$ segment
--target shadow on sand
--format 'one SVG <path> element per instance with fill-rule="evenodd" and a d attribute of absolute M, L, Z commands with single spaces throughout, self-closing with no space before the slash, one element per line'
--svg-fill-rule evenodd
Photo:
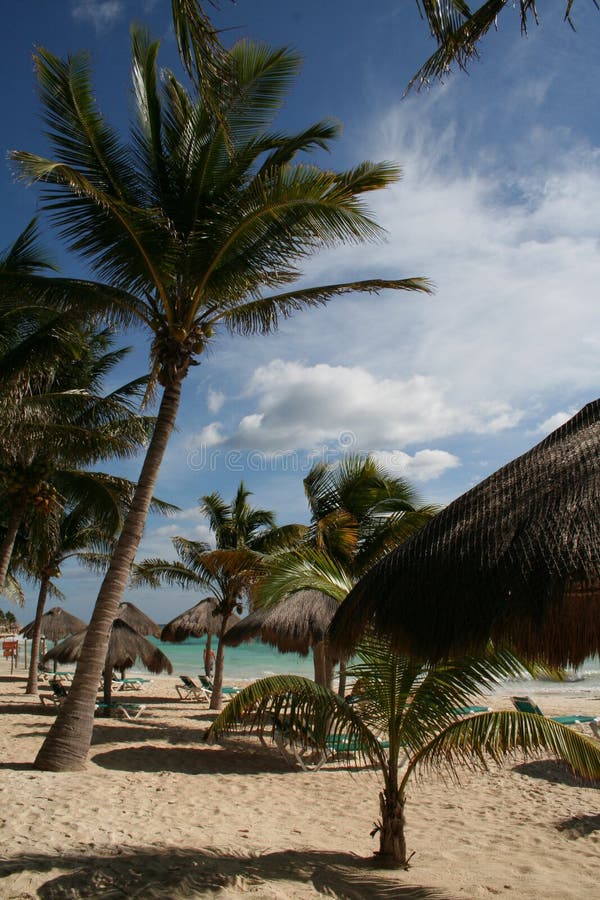
<path fill-rule="evenodd" d="M 583 814 L 560 820 L 556 825 L 557 830 L 567 832 L 569 837 L 575 839 L 581 837 L 586 837 L 595 832 L 600 830 L 600 814 L 589 815 Z"/>
<path fill-rule="evenodd" d="M 569 786 L 576 787 L 591 788 L 597 790 L 600 785 L 600 781 L 588 781 L 573 773 L 567 763 L 559 760 L 545 760 L 536 760 L 520 764 L 513 767 L 512 771 L 523 775 Z"/>
<path fill-rule="evenodd" d="M 251 751 L 246 747 L 234 748 L 228 747 L 226 751 L 201 745 L 197 747 L 163 747 L 138 745 L 132 747 L 111 750 L 91 755 L 91 761 L 100 767 L 113 770 L 152 773 L 167 771 L 185 774 L 238 774 L 242 770 L 253 774 L 270 773 L 293 773 L 294 771 L 278 753 L 259 749 Z M 137 740 L 141 737 L 138 731 Z"/>
<path fill-rule="evenodd" d="M 372 860 L 364 860 L 351 854 L 313 851 L 281 851 L 255 855 L 228 853 L 215 849 L 161 849 L 152 847 L 133 849 L 111 855 L 24 855 L 0 862 L 0 878 L 19 875 L 18 884 L 25 886 L 28 875 L 47 873 L 50 877 L 35 889 L 35 896 L 44 900 L 74 900 L 85 897 L 100 897 L 115 900 L 143 897 L 147 900 L 192 900 L 199 897 L 213 897 L 225 890 L 226 895 L 251 893 L 260 897 L 282 896 L 277 882 L 295 882 L 299 888 L 305 885 L 307 898 L 316 894 L 347 900 L 397 900 L 451 900 L 448 894 L 428 887 L 402 885 L 403 872 L 378 869 Z M 269 890 L 269 882 L 277 892 Z M 34 896 L 21 893 L 14 896 Z"/>

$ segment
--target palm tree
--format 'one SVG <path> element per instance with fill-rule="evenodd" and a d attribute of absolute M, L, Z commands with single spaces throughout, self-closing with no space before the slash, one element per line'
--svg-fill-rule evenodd
<path fill-rule="evenodd" d="M 128 352 L 127 348 L 112 350 L 113 337 L 108 330 L 94 331 L 88 327 L 78 334 L 79 345 L 76 355 L 67 355 L 44 370 L 44 374 L 28 380 L 27 390 L 18 398 L 10 398 L 12 413 L 0 428 L 0 491 L 7 508 L 6 530 L 0 546 L 0 589 L 2 589 L 18 530 L 24 521 L 37 511 L 47 514 L 66 500 L 78 502 L 98 495 L 99 481 L 79 468 L 102 459 L 129 456 L 139 450 L 149 436 L 154 420 L 135 414 L 134 402 L 144 390 L 146 378 L 137 379 L 105 395 L 101 393 L 102 383 Z M 107 481 L 102 486 L 102 498 L 106 497 Z"/>
<path fill-rule="evenodd" d="M 155 558 L 145 560 L 135 566 L 132 580 L 135 585 L 146 585 L 157 587 L 162 584 L 188 589 L 208 589 L 215 604 L 214 614 L 219 616 L 220 626 L 218 636 L 213 686 L 210 703 L 210 709 L 221 709 L 224 662 L 224 647 L 223 638 L 229 624 L 231 615 L 235 610 L 240 611 L 244 597 L 250 587 L 264 572 L 260 554 L 248 549 L 222 549 L 212 550 L 206 543 L 190 541 L 182 537 L 173 537 L 173 543 L 180 560 L 172 562 Z"/>
<path fill-rule="evenodd" d="M 152 334 L 152 384 L 163 388 L 155 430 L 140 475 L 137 491 L 99 595 L 75 681 L 38 756 L 36 766 L 55 769 L 80 768 L 85 762 L 93 725 L 93 702 L 113 617 L 124 590 L 143 529 L 160 464 L 175 423 L 183 380 L 220 327 L 239 334 L 270 333 L 281 318 L 352 291 L 378 292 L 384 289 L 429 290 L 425 279 L 371 280 L 307 288 L 292 287 L 301 274 L 298 264 L 322 247 L 377 239 L 382 231 L 368 215 L 360 196 L 386 186 L 399 178 L 396 165 L 364 163 L 342 174 L 295 162 L 297 154 L 328 146 L 339 126 L 324 120 L 293 136 L 271 131 L 269 126 L 301 61 L 295 53 L 242 42 L 227 53 L 237 88 L 221 108 L 226 129 L 208 112 L 196 89 L 188 90 L 168 71 L 158 80 L 157 57 L 159 47 L 140 27 L 132 28 L 135 123 L 131 144 L 126 144 L 103 117 L 94 100 L 87 56 L 79 55 L 62 60 L 42 49 L 35 58 L 45 117 L 54 154 L 53 160 L 22 151 L 11 154 L 25 179 L 42 181 L 48 186 L 41 200 L 73 250 L 83 255 L 112 289 L 103 291 L 96 283 L 78 284 L 79 296 L 110 305 L 121 320 L 139 322 Z M 57 279 L 43 294 L 65 302 L 72 285 Z M 40 284 L 30 277 L 29 291 L 41 290 Z"/>
<path fill-rule="evenodd" d="M 208 520 L 211 529 L 215 536 L 217 549 L 241 549 L 246 548 L 263 554 L 278 551 L 294 544 L 305 534 L 306 530 L 304 526 L 292 524 L 280 527 L 276 526 L 274 512 L 267 510 L 254 508 L 247 502 L 252 493 L 241 481 L 234 499 L 230 504 L 226 503 L 218 491 L 200 498 L 200 510 Z M 206 674 L 210 676 L 209 667 L 211 644 L 211 634 L 207 633 L 205 663 Z"/>
<path fill-rule="evenodd" d="M 427 61 L 410 81 L 408 90 L 416 84 L 418 88 L 428 84 L 431 79 L 440 79 L 449 73 L 452 63 L 457 63 L 461 69 L 466 70 L 469 62 L 478 56 L 478 44 L 491 28 L 496 28 L 498 17 L 505 7 L 515 5 L 507 0 L 488 0 L 473 11 L 464 0 L 416 0 L 419 9 L 425 17 L 432 35 L 438 43 L 438 49 Z M 537 0 L 520 0 L 519 7 L 521 23 L 521 33 L 526 35 L 531 18 L 538 25 Z M 574 0 L 564 0 L 565 13 L 563 18 L 574 28 L 571 16 Z"/>
<path fill-rule="evenodd" d="M 356 754 L 355 761 L 378 767 L 384 784 L 379 797 L 381 816 L 372 834 L 380 834 L 378 855 L 383 863 L 404 868 L 408 863 L 404 811 L 409 780 L 413 772 L 446 766 L 453 772 L 458 763 L 483 764 L 490 758 L 497 762 L 517 749 L 527 754 L 542 748 L 567 761 L 578 774 L 590 779 L 600 778 L 600 747 L 593 740 L 543 716 L 516 712 L 486 712 L 470 716 L 463 716 L 475 696 L 494 687 L 498 679 L 523 676 L 524 667 L 509 651 L 491 652 L 483 658 L 452 661 L 435 666 L 395 654 L 385 639 L 366 638 L 357 651 L 359 662 L 349 671 L 358 679 L 356 701 L 351 705 L 327 688 L 297 676 L 273 676 L 253 683 L 235 696 L 215 720 L 208 735 L 215 738 L 239 727 L 241 721 L 260 734 L 282 727 L 291 743 L 320 752 L 350 751 Z"/>
<path fill-rule="evenodd" d="M 419 530 L 437 512 L 435 507 L 422 505 L 415 491 L 406 480 L 391 475 L 372 456 L 350 455 L 336 463 L 317 463 L 303 481 L 311 515 L 311 523 L 303 542 L 286 554 L 279 554 L 270 561 L 269 572 L 259 586 L 258 597 L 260 606 L 270 606 L 279 602 L 292 593 L 307 589 L 321 591 L 341 602 L 362 574 L 389 550 Z M 327 683 L 331 683 L 333 667 L 325 647 Z M 345 663 L 340 663 L 340 694 L 345 692 Z"/>

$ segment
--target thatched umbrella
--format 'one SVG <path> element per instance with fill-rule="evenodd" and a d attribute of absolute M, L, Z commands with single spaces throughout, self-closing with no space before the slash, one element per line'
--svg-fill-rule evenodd
<path fill-rule="evenodd" d="M 331 679 L 331 663 L 326 648 L 325 639 L 331 622 L 339 604 L 327 595 L 319 591 L 306 589 L 292 593 L 277 605 L 267 610 L 256 610 L 238 624 L 228 631 L 224 639 L 226 644 L 236 646 L 243 641 L 259 636 L 263 642 L 274 646 L 281 652 L 295 652 L 305 656 L 313 649 L 316 682 L 323 684 L 329 683 Z"/>
<path fill-rule="evenodd" d="M 111 697 L 112 673 L 114 669 L 125 670 L 131 668 L 138 659 L 148 671 L 157 674 L 163 672 L 172 673 L 172 664 L 163 652 L 118 617 L 113 623 L 109 639 L 103 677 L 104 683 L 104 702 L 110 705 Z M 84 643 L 86 631 L 71 636 L 57 645 L 44 656 L 44 661 L 55 660 L 61 663 L 72 663 L 78 661 Z"/>
<path fill-rule="evenodd" d="M 77 617 L 69 613 L 61 607 L 54 607 L 44 613 L 41 619 L 41 627 L 40 634 L 46 639 L 56 643 L 69 635 L 78 633 L 84 630 L 87 626 L 85 622 Z M 27 639 L 33 639 L 35 628 L 35 620 L 26 625 L 22 630 L 23 636 Z M 55 673 L 57 666 L 55 660 L 53 667 Z"/>
<path fill-rule="evenodd" d="M 343 603 L 333 621 L 329 636 L 336 647 L 349 651 L 369 624 L 391 637 L 399 650 L 432 659 L 481 650 L 489 638 L 512 645 L 519 653 L 541 656 L 556 666 L 579 665 L 587 656 L 600 652 L 600 399 L 590 404 L 528 452 L 508 464 L 450 504 L 413 537 L 386 556 L 361 579 Z"/>
<path fill-rule="evenodd" d="M 161 634 L 161 630 L 159 625 L 134 604 L 129 602 L 120 602 L 115 618 L 119 618 L 140 634 L 144 636 L 152 635 L 154 637 L 159 638 Z"/>
<path fill-rule="evenodd" d="M 207 634 L 207 641 L 204 660 L 206 674 L 210 676 L 211 672 L 209 664 L 210 652 L 210 643 L 211 637 L 220 633 L 222 624 L 222 616 L 216 613 L 217 603 L 212 597 L 206 597 L 194 606 L 180 614 L 164 626 L 160 635 L 162 641 L 179 643 L 184 641 L 189 637 L 200 637 Z M 235 624 L 240 620 L 233 612 L 228 618 L 228 628 Z"/>

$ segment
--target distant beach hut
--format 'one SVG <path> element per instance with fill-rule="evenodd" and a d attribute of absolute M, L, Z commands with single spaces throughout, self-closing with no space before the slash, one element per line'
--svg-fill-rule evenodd
<path fill-rule="evenodd" d="M 192 607 L 177 616 L 164 626 L 160 636 L 162 641 L 180 643 L 191 637 L 198 637 L 207 636 L 207 640 L 204 657 L 204 666 L 207 676 L 212 675 L 209 663 L 211 647 L 211 637 L 219 634 L 222 626 L 222 616 L 216 612 L 217 604 L 213 598 L 207 597 Z M 240 621 L 238 616 L 232 612 L 227 621 L 228 628 Z"/>
<path fill-rule="evenodd" d="M 60 607 L 54 607 L 44 613 L 41 619 L 41 635 L 46 639 L 51 641 L 56 644 L 69 635 L 74 635 L 86 629 L 87 625 L 84 621 Z M 30 640 L 34 637 L 35 624 L 35 620 L 26 625 L 21 632 L 24 638 Z M 53 668 L 56 673 L 56 660 Z"/>
<path fill-rule="evenodd" d="M 104 700 L 108 705 L 111 701 L 112 683 L 112 674 L 114 669 L 124 671 L 131 668 L 138 661 L 151 673 L 158 674 L 163 672 L 172 673 L 172 664 L 166 655 L 157 647 L 120 619 L 115 619 L 110 634 L 103 676 L 104 686 Z M 44 661 L 53 660 L 62 664 L 77 662 L 80 657 L 86 635 L 85 631 L 68 637 L 44 655 Z"/>
<path fill-rule="evenodd" d="M 119 604 L 116 616 L 144 637 L 150 635 L 156 638 L 160 638 L 161 632 L 160 626 L 139 608 L 133 603 L 124 601 Z"/>
<path fill-rule="evenodd" d="M 224 639 L 226 644 L 236 646 L 257 636 L 264 642 L 276 647 L 281 653 L 293 652 L 306 656 L 312 647 L 314 661 L 315 681 L 321 684 L 331 683 L 332 662 L 326 646 L 326 636 L 333 617 L 338 608 L 338 602 L 320 591 L 306 589 L 292 593 L 277 605 L 265 610 L 258 609 L 252 612 L 243 620 L 228 631 Z"/>
<path fill-rule="evenodd" d="M 506 642 L 522 654 L 542 657 L 556 666 L 578 666 L 587 657 L 600 652 L 600 400 L 595 400 L 525 454 L 512 461 L 446 507 L 417 534 L 384 557 L 358 583 L 338 609 L 329 635 L 335 647 L 347 653 L 356 645 L 367 626 L 389 635 L 399 651 L 434 660 L 453 655 L 480 651 L 490 638 L 499 644 Z"/>

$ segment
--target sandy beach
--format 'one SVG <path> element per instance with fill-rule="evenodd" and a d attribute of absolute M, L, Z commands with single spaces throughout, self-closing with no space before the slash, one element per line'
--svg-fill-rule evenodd
<path fill-rule="evenodd" d="M 582 783 L 558 763 L 543 759 L 517 760 L 483 774 L 464 770 L 459 786 L 437 775 L 412 784 L 407 805 L 407 842 L 414 855 L 408 872 L 376 869 L 371 859 L 376 842 L 368 836 L 377 815 L 378 778 L 372 770 L 349 771 L 343 762 L 333 763 L 313 774 L 289 767 L 275 748 L 265 748 L 252 739 L 235 738 L 220 746 L 206 746 L 202 737 L 214 714 L 201 704 L 177 702 L 173 678 L 156 678 L 139 693 L 125 695 L 126 700 L 146 703 L 145 717 L 135 721 L 98 719 L 86 771 L 60 774 L 34 771 L 30 765 L 56 712 L 24 697 L 24 675 L 10 676 L 5 664 L 0 673 L 2 860 L 0 866 L 0 898 L 158 897 L 163 898 L 232 897 L 248 893 L 260 898 L 340 897 L 475 898 L 503 895 L 515 898 L 587 898 L 597 895 L 600 842 L 600 786 Z M 600 714 L 600 696 L 544 694 L 544 711 Z M 508 707 L 508 701 L 496 697 L 494 704 Z"/>

